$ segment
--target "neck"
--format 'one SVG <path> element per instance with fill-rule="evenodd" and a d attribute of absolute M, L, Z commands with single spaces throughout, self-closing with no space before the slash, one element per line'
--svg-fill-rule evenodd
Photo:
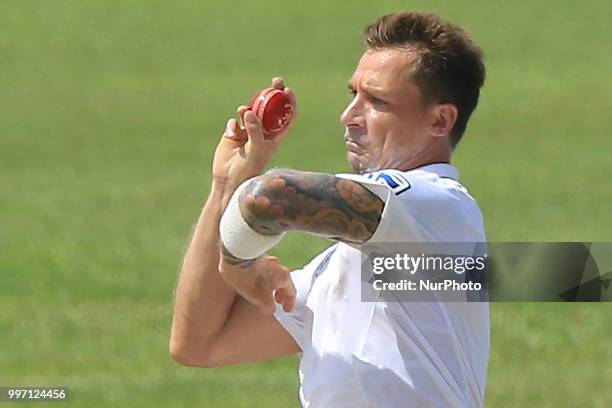
<path fill-rule="evenodd" d="M 446 140 L 440 140 L 441 143 L 429 144 L 420 149 L 415 151 L 407 157 L 405 157 L 394 162 L 388 167 L 405 171 L 424 166 L 428 164 L 437 163 L 450 163 L 452 153 L 452 149 Z"/>

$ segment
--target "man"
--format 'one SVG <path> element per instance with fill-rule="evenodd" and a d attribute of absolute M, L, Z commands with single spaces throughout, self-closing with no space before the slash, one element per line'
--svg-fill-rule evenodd
<path fill-rule="evenodd" d="M 170 348 L 172 358 L 185 365 L 207 367 L 268 359 L 300 352 L 301 403 L 307 407 L 482 407 L 483 403 L 489 347 L 488 305 L 484 303 L 403 302 L 361 302 L 360 247 L 369 242 L 485 242 L 484 226 L 478 205 L 457 180 L 459 172 L 449 163 L 453 149 L 461 139 L 485 78 L 481 52 L 462 30 L 428 13 L 405 12 L 386 15 L 365 29 L 365 50 L 348 85 L 353 98 L 341 116 L 349 163 L 358 175 L 335 175 L 279 169 L 262 173 L 273 152 L 282 143 L 285 133 L 271 140 L 264 139 L 260 121 L 244 106 L 237 109 L 244 119 L 244 128 L 231 118 L 214 155 L 212 188 L 189 245 L 178 282 Z M 291 273 L 275 258 L 264 255 L 288 230 L 322 235 L 338 241 L 302 269 Z M 291 92 L 278 77 L 272 86 Z"/>

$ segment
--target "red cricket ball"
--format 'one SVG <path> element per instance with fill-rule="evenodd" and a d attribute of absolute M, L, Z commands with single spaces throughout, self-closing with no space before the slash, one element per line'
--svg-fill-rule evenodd
<path fill-rule="evenodd" d="M 264 135 L 272 137 L 280 133 L 290 124 L 295 112 L 295 107 L 291 100 L 288 93 L 278 89 L 272 88 L 266 88 L 255 95 L 252 99 L 249 105 L 249 109 L 253 111 L 262 122 Z"/>

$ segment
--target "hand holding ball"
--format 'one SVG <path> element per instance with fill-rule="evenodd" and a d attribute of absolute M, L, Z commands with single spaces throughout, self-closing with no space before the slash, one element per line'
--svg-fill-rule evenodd
<path fill-rule="evenodd" d="M 248 109 L 253 111 L 262 122 L 263 131 L 265 138 L 272 138 L 285 130 L 289 125 L 295 113 L 295 105 L 288 92 L 274 88 L 266 88 L 255 95 L 251 100 L 249 104 Z"/>

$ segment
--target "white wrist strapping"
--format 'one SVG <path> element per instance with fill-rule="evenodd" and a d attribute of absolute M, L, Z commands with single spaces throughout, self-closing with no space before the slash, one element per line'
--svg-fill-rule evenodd
<path fill-rule="evenodd" d="M 226 250 L 232 255 L 240 259 L 253 259 L 258 257 L 266 252 L 280 242 L 284 234 L 272 235 L 264 235 L 252 229 L 244 219 L 240 209 L 239 200 L 239 196 L 249 182 L 248 179 L 238 187 L 233 194 L 221 218 L 219 227 L 220 239 Z"/>

